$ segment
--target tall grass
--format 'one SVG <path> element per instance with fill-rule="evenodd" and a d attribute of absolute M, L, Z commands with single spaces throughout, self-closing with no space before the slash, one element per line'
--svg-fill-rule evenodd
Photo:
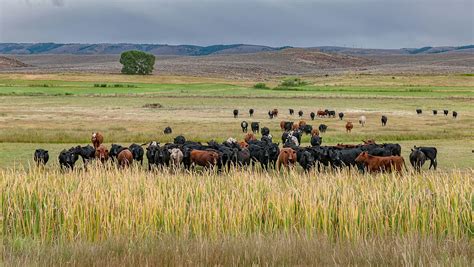
<path fill-rule="evenodd" d="M 320 174 L 316 173 L 304 174 L 295 171 L 281 174 L 253 172 L 244 170 L 218 174 L 211 172 L 174 173 L 167 171 L 151 173 L 135 169 L 127 170 L 92 168 L 87 172 L 79 171 L 64 173 L 53 170 L 4 170 L 0 172 L 0 185 L 1 237 L 6 240 L 27 239 L 44 244 L 59 242 L 64 243 L 77 241 L 98 242 L 123 237 L 133 239 L 157 238 L 166 235 L 178 238 L 203 238 L 214 239 L 224 236 L 244 237 L 254 235 L 281 233 L 301 233 L 325 236 L 332 240 L 360 240 L 368 238 L 388 236 L 397 237 L 415 235 L 458 240 L 472 237 L 474 229 L 472 207 L 474 199 L 474 174 L 473 170 L 417 174 L 364 176 L 349 172 Z"/>

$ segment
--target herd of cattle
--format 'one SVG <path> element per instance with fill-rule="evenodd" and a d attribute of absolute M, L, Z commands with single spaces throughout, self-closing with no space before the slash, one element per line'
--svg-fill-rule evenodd
<path fill-rule="evenodd" d="M 283 133 L 282 138 L 283 145 L 281 149 L 278 143 L 273 143 L 269 128 L 263 127 L 260 131 L 262 138 L 258 141 L 254 133 L 247 133 L 242 141 L 238 141 L 234 138 L 229 138 L 221 144 L 211 140 L 206 144 L 190 141 L 183 136 L 177 136 L 173 142 L 162 145 L 155 141 L 143 144 L 133 144 L 127 147 L 116 144 L 112 144 L 109 150 L 104 144 L 104 136 L 98 132 L 93 133 L 91 139 L 92 145 L 74 147 L 61 151 L 58 158 L 61 169 L 73 169 L 80 156 L 86 169 L 92 159 L 104 164 L 110 160 L 116 163 L 120 169 L 130 166 L 134 161 L 143 164 L 145 155 L 148 161 L 148 169 L 152 170 L 156 167 L 190 168 L 197 165 L 208 168 L 227 169 L 232 166 L 236 167 L 253 166 L 257 163 L 261 164 L 262 169 L 267 170 L 271 167 L 280 170 L 282 166 L 287 167 L 294 166 L 298 163 L 306 172 L 316 167 L 319 172 L 323 168 L 341 169 L 345 167 L 350 168 L 356 168 L 362 172 L 400 172 L 406 168 L 404 160 L 401 156 L 401 146 L 397 144 L 377 144 L 373 139 L 357 145 L 339 144 L 335 146 L 321 146 L 322 139 L 319 135 L 319 131 L 307 129 L 305 124 L 299 124 L 296 130 L 293 123 L 290 130 Z M 430 160 L 430 169 L 437 166 L 437 150 L 433 147 L 418 147 L 414 146 L 410 155 L 410 161 L 415 170 L 419 171 L 426 160 Z M 39 165 L 45 165 L 49 159 L 48 151 L 43 149 L 37 149 L 34 154 L 34 160 Z M 302 132 L 311 134 L 311 146 L 300 147 Z M 283 128 L 289 129 L 289 124 L 282 123 Z"/>

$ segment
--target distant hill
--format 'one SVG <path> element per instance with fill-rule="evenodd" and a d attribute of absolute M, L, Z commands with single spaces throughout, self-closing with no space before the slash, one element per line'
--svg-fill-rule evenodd
<path fill-rule="evenodd" d="M 258 45 L 242 44 L 218 45 L 206 46 L 184 45 L 148 44 L 129 44 L 125 43 L 113 44 L 106 43 L 98 44 L 69 44 L 47 43 L 0 43 L 0 54 L 15 54 L 20 55 L 25 54 L 29 55 L 46 54 L 63 54 L 86 55 L 116 55 L 128 50 L 139 50 L 158 55 L 191 56 L 221 55 L 244 54 L 277 51 L 290 47 L 274 47 Z M 467 45 L 465 46 L 459 46 L 433 47 L 429 46 L 420 48 L 384 49 L 374 49 L 356 48 L 329 46 L 313 47 L 304 49 L 314 50 L 325 53 L 339 53 L 353 55 L 407 55 L 430 54 L 435 54 L 451 52 L 459 52 L 472 53 L 474 50 L 474 45 Z"/>
<path fill-rule="evenodd" d="M 119 54 L 128 50 L 139 50 L 158 55 L 196 56 L 202 56 L 214 54 L 241 54 L 274 51 L 280 50 L 283 48 L 255 45 L 238 44 L 226 45 L 198 46 L 190 45 L 173 45 L 151 44 L 67 44 L 45 43 L 0 43 L 0 54 L 65 54 L 88 55 L 108 55 Z"/>
<path fill-rule="evenodd" d="M 9 68 L 13 68 L 28 67 L 29 65 L 22 62 L 16 59 L 0 56 L 0 69 Z"/>

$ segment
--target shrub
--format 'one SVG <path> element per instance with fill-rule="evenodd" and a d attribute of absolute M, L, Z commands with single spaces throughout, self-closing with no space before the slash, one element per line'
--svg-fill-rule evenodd
<path fill-rule="evenodd" d="M 297 77 L 291 77 L 293 78 L 288 78 L 282 81 L 280 85 L 282 87 L 294 87 L 303 86 L 307 84 L 308 83 L 304 81 Z"/>
<path fill-rule="evenodd" d="M 267 85 L 264 83 L 256 83 L 253 87 L 253 88 L 258 89 L 268 89 Z"/>

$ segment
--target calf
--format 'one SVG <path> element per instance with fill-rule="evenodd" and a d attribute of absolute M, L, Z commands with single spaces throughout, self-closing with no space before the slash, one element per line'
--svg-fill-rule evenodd
<path fill-rule="evenodd" d="M 171 134 L 172 132 L 171 126 L 170 128 L 169 126 L 164 129 L 164 134 Z"/>
<path fill-rule="evenodd" d="M 320 124 L 318 128 L 321 133 L 325 133 L 328 127 L 328 126 L 324 124 Z"/>
<path fill-rule="evenodd" d="M 141 166 L 143 163 L 144 150 L 141 145 L 136 144 L 132 144 L 129 146 L 129 150 L 132 152 L 133 158 L 135 161 L 140 162 Z"/>
<path fill-rule="evenodd" d="M 96 149 L 104 142 L 104 138 L 102 134 L 99 132 L 93 132 L 92 134 L 91 141 L 95 149 Z"/>
<path fill-rule="evenodd" d="M 234 118 L 237 118 L 238 116 L 239 111 L 236 109 L 235 110 L 234 108 L 233 113 Z"/>
<path fill-rule="evenodd" d="M 95 154 L 95 158 L 99 160 L 100 160 L 100 162 L 104 163 L 108 160 L 109 156 L 109 152 L 105 146 L 104 145 L 100 145 L 96 150 Z"/>
<path fill-rule="evenodd" d="M 36 162 L 37 166 L 44 165 L 48 162 L 49 158 L 49 154 L 47 150 L 41 149 L 36 149 L 34 153 L 34 161 Z"/>
<path fill-rule="evenodd" d="M 424 164 L 426 160 L 426 155 L 419 149 L 411 149 L 411 152 L 409 157 L 411 165 L 412 165 L 415 170 L 419 172 Z"/>
<path fill-rule="evenodd" d="M 303 113 L 304 114 L 302 110 L 301 109 L 298 113 L 299 117 L 303 117 Z"/>
<path fill-rule="evenodd" d="M 248 132 L 248 123 L 246 121 L 242 121 L 241 124 L 242 132 L 246 132 L 244 133 Z"/>
<path fill-rule="evenodd" d="M 366 117 L 363 115 L 359 117 L 359 124 L 363 125 L 361 126 L 364 127 L 366 123 Z"/>
<path fill-rule="evenodd" d="M 249 109 L 249 116 L 252 117 L 254 113 L 254 109 Z"/>
<path fill-rule="evenodd" d="M 346 127 L 346 132 L 349 133 L 350 133 L 353 128 L 353 123 L 349 121 L 346 123 L 345 129 Z"/>
<path fill-rule="evenodd" d="M 452 114 L 453 114 L 453 118 L 456 119 L 458 115 L 459 114 L 455 111 L 453 111 Z"/>
<path fill-rule="evenodd" d="M 444 110 L 443 112 L 445 116 L 447 116 L 449 112 L 448 110 Z"/>
<path fill-rule="evenodd" d="M 311 112 L 310 115 L 311 120 L 314 120 L 316 115 L 314 112 Z"/>
<path fill-rule="evenodd" d="M 384 115 L 382 115 L 381 120 L 382 126 L 386 126 L 386 125 L 388 118 Z"/>
<path fill-rule="evenodd" d="M 291 148 L 281 148 L 280 151 L 277 161 L 277 166 L 278 170 L 280 170 L 282 165 L 289 168 L 291 166 L 295 164 L 297 159 L 296 151 Z"/>
<path fill-rule="evenodd" d="M 344 113 L 343 112 L 340 112 L 338 115 L 341 121 L 342 119 L 343 121 Z"/>
<path fill-rule="evenodd" d="M 259 132 L 259 127 L 260 129 L 259 124 L 259 122 L 251 122 L 251 128 L 252 132 L 256 134 L 257 133 Z"/>
<path fill-rule="evenodd" d="M 426 156 L 426 158 L 430 160 L 430 164 L 429 168 L 430 170 L 433 166 L 435 171 L 437 167 L 437 149 L 434 147 L 420 147 L 414 146 L 414 149 L 420 149 Z"/>
<path fill-rule="evenodd" d="M 171 165 L 175 167 L 176 168 L 180 166 L 183 160 L 183 158 L 184 156 L 182 151 L 178 148 L 171 148 L 173 149 L 169 149 L 170 155 L 170 159 Z"/>
<path fill-rule="evenodd" d="M 128 148 L 124 148 L 117 156 L 117 158 L 118 166 L 121 168 L 129 167 L 133 162 L 133 154 Z"/>
<path fill-rule="evenodd" d="M 358 163 L 362 163 L 369 172 L 390 172 L 392 171 L 401 172 L 405 165 L 403 157 L 397 156 L 393 156 L 381 157 L 369 155 L 367 151 L 358 154 L 360 155 L 354 160 Z"/>
<path fill-rule="evenodd" d="M 289 109 L 289 113 L 290 115 L 294 115 L 294 109 Z"/>
<path fill-rule="evenodd" d="M 420 109 L 416 109 L 416 113 L 419 115 L 421 115 L 422 114 L 422 110 Z"/>

